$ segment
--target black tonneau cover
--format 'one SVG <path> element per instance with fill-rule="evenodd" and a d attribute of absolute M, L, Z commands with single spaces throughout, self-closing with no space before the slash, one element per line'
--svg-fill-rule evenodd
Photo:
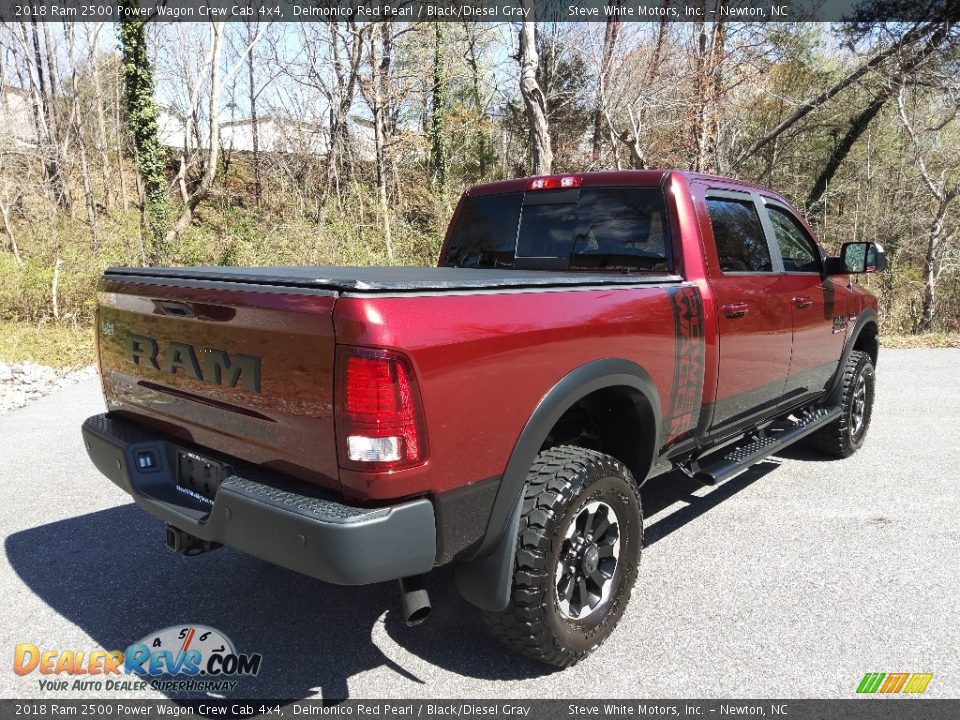
<path fill-rule="evenodd" d="M 679 282 L 679 276 L 656 273 L 597 273 L 432 267 L 367 267 L 309 266 L 242 267 L 207 266 L 182 268 L 141 268 L 111 267 L 106 270 L 107 279 L 136 281 L 141 279 L 154 282 L 169 280 L 175 285 L 177 280 L 222 282 L 362 293 L 407 293 L 553 287 L 629 285 Z"/>

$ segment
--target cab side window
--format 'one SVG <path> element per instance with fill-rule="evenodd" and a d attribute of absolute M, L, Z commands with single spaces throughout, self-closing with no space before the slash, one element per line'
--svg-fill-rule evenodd
<path fill-rule="evenodd" d="M 782 258 L 785 272 L 814 272 L 818 273 L 822 270 L 819 254 L 815 249 L 812 242 L 799 224 L 788 212 L 774 205 L 768 205 L 767 208 Z"/>
<path fill-rule="evenodd" d="M 759 216 L 752 200 L 743 200 L 724 197 L 707 197 L 707 204 L 721 268 L 721 272 L 772 272 L 771 257 Z"/>

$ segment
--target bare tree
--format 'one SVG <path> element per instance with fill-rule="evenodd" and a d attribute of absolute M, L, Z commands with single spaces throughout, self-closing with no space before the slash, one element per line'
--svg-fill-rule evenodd
<path fill-rule="evenodd" d="M 649 148 L 655 140 L 648 119 L 655 116 L 658 128 L 669 130 L 670 106 L 673 101 L 665 102 L 666 89 L 661 78 L 664 61 L 664 50 L 667 45 L 670 29 L 668 20 L 663 20 L 658 24 L 648 55 L 643 52 L 641 47 L 634 46 L 624 58 L 618 60 L 618 72 L 611 75 L 611 81 L 605 91 L 604 110 L 611 137 L 617 167 L 622 166 L 618 150 L 622 144 L 630 154 L 630 166 L 641 169 L 647 167 L 650 161 Z M 664 8 L 668 7 L 670 0 L 665 0 Z"/>
<path fill-rule="evenodd" d="M 693 91 L 690 113 L 690 167 L 696 171 L 717 173 L 719 168 L 718 158 L 722 96 L 724 91 L 722 70 L 725 57 L 726 27 L 721 11 L 726 4 L 725 0 L 716 0 L 715 5 L 714 21 L 708 25 L 704 20 L 706 4 L 705 0 L 701 0 L 694 6 L 702 13 L 693 23 L 692 77 Z"/>
<path fill-rule="evenodd" d="M 601 143 L 603 137 L 607 103 L 606 95 L 610 80 L 613 56 L 622 25 L 622 20 L 620 15 L 616 13 L 616 9 L 622 6 L 622 0 L 608 0 L 607 6 L 609 13 L 606 20 L 604 36 L 597 78 L 597 86 L 593 126 L 592 149 L 592 163 L 595 167 L 599 163 Z"/>
<path fill-rule="evenodd" d="M 78 66 L 76 32 L 76 26 L 71 24 L 65 24 L 65 30 L 70 63 L 70 78 L 72 98 L 70 113 L 72 127 L 79 149 L 81 169 L 81 176 L 88 219 L 93 239 L 93 248 L 96 252 L 99 248 L 99 237 L 97 223 L 97 212 L 90 175 L 89 162 L 84 121 L 84 114 L 81 107 L 82 100 L 78 76 Z M 100 22 L 90 47 L 96 48 L 96 37 L 102 25 Z"/>
<path fill-rule="evenodd" d="M 53 317 L 87 319 L 98 266 L 97 241 L 119 262 L 360 262 L 379 259 L 427 262 L 449 217 L 437 174 L 442 146 L 447 187 L 453 192 L 477 179 L 591 167 L 690 167 L 736 174 L 776 188 L 794 201 L 814 203 L 820 237 L 833 249 L 849 239 L 882 242 L 899 272 L 863 280 L 880 292 L 881 317 L 889 331 L 960 330 L 960 177 L 954 151 L 960 139 L 960 89 L 955 86 L 960 27 L 951 17 L 936 23 L 843 25 L 723 23 L 708 12 L 703 23 L 619 23 L 569 24 L 551 23 L 543 2 L 523 25 L 474 21 L 436 27 L 398 21 L 283 24 L 146 23 L 136 60 L 104 44 L 104 24 L 0 22 L 0 268 L 0 314 L 32 321 Z M 152 105 L 156 155 L 150 180 L 162 201 L 146 216 L 149 186 L 140 174 L 133 133 L 147 133 L 147 114 L 131 113 L 120 72 L 129 66 L 156 68 L 155 82 L 138 94 Z M 190 246 L 164 248 L 193 224 L 202 230 Z M 697 0 L 707 10 L 730 0 Z M 440 77 L 446 99 L 435 99 Z M 141 241 L 133 227 L 140 209 Z M 603 0 L 611 11 L 623 0 Z"/>
<path fill-rule="evenodd" d="M 481 59 L 480 28 L 480 23 L 473 21 L 465 21 L 464 25 L 466 46 L 464 55 L 470 74 L 470 94 L 478 123 L 475 132 L 477 172 L 480 179 L 486 178 L 488 170 L 488 156 L 489 150 L 487 136 L 488 131 L 486 126 L 487 106 L 484 94 L 481 90 L 482 74 L 480 63 Z"/>
<path fill-rule="evenodd" d="M 388 258 L 391 262 L 394 258 L 387 187 L 388 172 L 386 159 L 387 129 L 386 121 L 389 75 L 392 56 L 392 22 L 375 23 L 368 39 L 368 53 L 370 68 L 370 76 L 362 85 L 362 91 L 373 114 L 377 195 L 382 223 L 383 238 Z"/>
<path fill-rule="evenodd" d="M 890 77 L 884 78 L 880 88 L 869 103 L 853 117 L 844 136 L 836 146 L 814 182 L 805 204 L 808 211 L 820 201 L 826 191 L 829 184 L 854 145 L 892 97 L 896 97 L 899 92 L 939 49 L 941 45 L 950 35 L 953 25 L 949 23 L 940 23 L 934 29 L 923 44 L 917 47 L 914 52 L 910 52 L 911 48 L 905 49 L 899 63 L 891 70 Z"/>
<path fill-rule="evenodd" d="M 203 173 L 198 183 L 192 190 L 188 190 L 185 179 L 187 166 L 189 162 L 188 152 L 189 146 L 185 144 L 181 157 L 179 177 L 181 192 L 184 202 L 179 216 L 165 236 L 164 242 L 169 248 L 189 226 L 196 209 L 209 195 L 217 175 L 220 149 L 220 104 L 222 88 L 232 80 L 244 63 L 247 56 L 260 39 L 269 24 L 265 24 L 249 41 L 239 57 L 226 73 L 222 73 L 221 62 L 225 21 L 210 22 L 209 52 L 207 58 L 207 66 L 209 70 L 208 129 L 206 155 Z M 195 118 L 200 96 L 201 83 L 197 82 L 192 97 L 189 118 Z M 196 125 L 188 121 L 187 138 Z"/>
<path fill-rule="evenodd" d="M 943 119 L 932 127 L 918 132 L 908 114 L 904 100 L 905 91 L 902 87 L 897 95 L 898 114 L 912 146 L 917 169 L 924 186 L 931 196 L 934 207 L 934 213 L 927 230 L 926 248 L 923 261 L 923 296 L 921 313 L 916 324 L 916 331 L 930 331 L 933 327 L 936 310 L 936 286 L 943 268 L 942 261 L 944 247 L 955 237 L 960 229 L 957 224 L 949 231 L 946 222 L 950 207 L 960 195 L 960 176 L 956 172 L 956 166 L 952 156 L 947 162 L 947 167 L 936 175 L 931 171 L 925 152 L 923 135 L 933 135 L 954 121 L 960 109 L 960 103 L 956 103 Z"/>
<path fill-rule="evenodd" d="M 431 155 L 433 176 L 441 192 L 445 192 L 447 184 L 447 153 L 445 131 L 446 97 L 445 44 L 442 23 L 434 23 L 433 84 L 431 90 L 430 132 L 431 144 Z"/>
<path fill-rule="evenodd" d="M 539 61 L 536 39 L 535 0 L 521 0 L 522 7 L 527 12 L 519 34 L 519 51 L 517 57 L 520 68 L 520 88 L 526 111 L 526 116 L 528 125 L 532 166 L 530 171 L 535 175 L 549 174 L 552 170 L 553 156 L 547 112 L 546 99 L 537 80 Z"/>
<path fill-rule="evenodd" d="M 250 116 L 252 140 L 252 156 L 256 206 L 260 207 L 262 203 L 262 179 L 260 149 L 259 122 L 257 103 L 259 95 L 255 81 L 255 58 L 253 52 L 248 52 L 247 57 L 248 83 L 248 100 L 250 108 Z M 250 43 L 256 35 L 258 22 L 247 23 L 247 39 Z"/>
<path fill-rule="evenodd" d="M 328 159 L 324 182 L 318 204 L 318 216 L 322 218 L 327 199 L 332 190 L 340 197 L 340 182 L 349 148 L 349 136 L 348 125 L 349 113 L 354 101 L 363 54 L 363 35 L 371 29 L 372 25 L 360 26 L 352 19 L 344 23 L 328 20 L 327 27 L 329 37 L 326 67 L 318 69 L 315 57 L 308 73 L 322 88 L 327 98 L 330 110 Z M 328 76 L 327 68 L 332 69 L 332 78 Z"/>
<path fill-rule="evenodd" d="M 939 23 L 921 23 L 913 26 L 895 42 L 885 49 L 876 53 L 872 57 L 855 68 L 827 89 L 815 96 L 801 103 L 793 113 L 768 132 L 753 142 L 732 164 L 733 168 L 738 168 L 741 164 L 813 111 L 826 103 L 841 92 L 859 81 L 870 72 L 880 67 L 883 63 L 909 46 L 921 44 L 943 24 Z"/>
<path fill-rule="evenodd" d="M 97 55 L 96 43 L 91 43 L 91 70 L 90 79 L 92 84 L 94 108 L 96 124 L 95 149 L 100 167 L 103 190 L 103 205 L 108 212 L 111 208 L 112 199 L 119 189 L 113 186 L 112 178 L 112 164 L 108 154 L 109 142 L 107 134 L 106 106 L 103 89 L 103 82 L 105 75 L 109 80 L 109 72 L 104 66 L 103 59 Z M 102 24 L 98 24 L 95 29 L 94 38 L 99 36 Z"/>
<path fill-rule="evenodd" d="M 9 208 L 9 203 L 6 198 L 0 197 L 0 218 L 2 216 L 3 228 L 8 240 L 8 244 L 18 266 L 22 268 L 24 264 L 20 252 L 10 217 Z"/>
<path fill-rule="evenodd" d="M 72 213 L 72 201 L 62 155 L 55 108 L 55 98 L 53 86 L 53 71 L 49 49 L 44 59 L 40 44 L 40 35 L 35 17 L 31 16 L 31 22 L 29 29 L 21 20 L 20 24 L 21 32 L 20 42 L 23 53 L 23 68 L 25 77 L 33 99 L 33 109 L 38 145 L 42 150 L 45 175 L 52 188 L 59 207 Z"/>

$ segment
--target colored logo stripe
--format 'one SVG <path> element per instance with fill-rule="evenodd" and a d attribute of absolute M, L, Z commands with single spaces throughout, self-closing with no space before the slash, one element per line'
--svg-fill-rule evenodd
<path fill-rule="evenodd" d="M 923 693 L 933 676 L 933 673 L 914 673 L 911 677 L 903 691 L 906 693 Z"/>
<path fill-rule="evenodd" d="M 885 673 L 866 673 L 856 691 L 858 693 L 874 693 L 876 692 L 885 676 Z"/>
<path fill-rule="evenodd" d="M 872 694 L 878 692 L 884 694 L 907 693 L 917 694 L 923 693 L 933 676 L 933 673 L 866 673 L 857 688 L 856 692 L 862 694 Z"/>
<path fill-rule="evenodd" d="M 878 692 L 883 693 L 896 693 L 900 692 L 910 674 L 907 673 L 890 673 Z"/>

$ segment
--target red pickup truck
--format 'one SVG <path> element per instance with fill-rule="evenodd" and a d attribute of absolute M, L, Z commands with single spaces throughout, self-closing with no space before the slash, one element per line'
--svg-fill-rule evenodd
<path fill-rule="evenodd" d="M 875 298 L 851 281 L 851 275 L 885 268 L 884 250 L 872 243 L 847 243 L 838 257 L 827 257 L 800 215 L 777 193 L 745 182 L 678 171 L 628 171 L 514 179 L 469 188 L 459 201 L 436 268 L 267 267 L 110 268 L 100 282 L 97 327 L 100 371 L 108 412 L 86 420 L 82 432 L 92 462 L 145 510 L 164 521 L 167 546 L 190 555 L 225 544 L 304 574 L 342 585 L 400 579 L 405 618 L 413 625 L 431 610 L 421 576 L 437 566 L 455 562 L 455 582 L 466 599 L 482 609 L 494 634 L 527 656 L 562 667 L 581 660 L 608 636 L 625 610 L 638 570 L 643 536 L 639 486 L 653 476 L 677 468 L 706 484 L 718 483 L 801 438 L 833 457 L 846 457 L 861 447 L 870 422 L 879 339 Z"/>

